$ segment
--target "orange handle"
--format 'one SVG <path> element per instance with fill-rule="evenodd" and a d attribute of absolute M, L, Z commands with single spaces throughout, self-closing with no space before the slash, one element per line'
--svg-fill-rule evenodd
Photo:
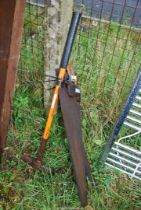
<path fill-rule="evenodd" d="M 52 101 L 51 106 L 48 117 L 45 128 L 43 135 L 43 139 L 47 141 L 49 136 L 50 131 L 53 119 L 55 112 L 58 99 L 58 96 L 59 90 L 61 87 L 61 85 L 56 85 Z M 60 68 L 58 79 L 61 81 L 63 81 L 66 69 L 62 68 Z"/>

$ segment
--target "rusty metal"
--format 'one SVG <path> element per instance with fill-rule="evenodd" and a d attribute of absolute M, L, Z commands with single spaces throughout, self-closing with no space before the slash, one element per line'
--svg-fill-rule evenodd
<path fill-rule="evenodd" d="M 90 177 L 90 168 L 86 155 L 82 139 L 82 135 L 80 117 L 80 102 L 79 102 L 77 97 L 69 97 L 67 89 L 68 88 L 64 87 L 60 89 L 59 95 L 60 103 L 66 132 L 69 144 L 69 148 L 71 156 L 72 163 L 74 174 L 78 188 L 80 200 L 82 206 L 86 206 L 87 202 L 87 190 L 86 181 L 87 177 Z"/>
<path fill-rule="evenodd" d="M 42 168 L 43 164 L 42 158 L 46 148 L 46 144 L 47 142 L 46 140 L 42 140 L 41 143 L 38 153 L 37 158 L 32 158 L 29 154 L 25 153 L 24 154 L 22 157 L 22 160 L 32 166 L 34 169 L 39 168 L 39 169 Z"/>
<path fill-rule="evenodd" d="M 20 42 L 22 34 L 23 24 L 23 17 L 25 4 L 25 0 L 21 1 L 22 0 L 13 0 L 9 1 L 1 0 L 0 3 L 0 154 L 2 157 L 2 153 L 4 148 L 6 144 L 7 134 L 9 124 L 10 116 L 10 112 L 14 87 L 16 75 L 16 68 L 19 56 Z"/>
<path fill-rule="evenodd" d="M 87 178 L 91 179 L 90 174 L 90 166 L 86 156 L 86 154 L 83 143 L 82 138 L 81 124 L 80 117 L 80 101 L 77 96 L 78 95 L 71 97 L 68 95 L 68 90 L 65 84 L 64 83 L 64 87 L 61 88 L 59 92 L 59 99 L 61 107 L 64 123 L 65 128 L 69 144 L 69 148 L 71 156 L 72 163 L 74 176 L 75 176 L 75 180 L 78 187 L 78 190 L 81 203 L 82 207 L 87 205 L 87 184 L 86 182 Z M 43 164 L 42 158 L 45 151 L 47 141 L 43 140 L 42 140 L 40 148 L 38 152 L 37 158 L 33 158 L 27 154 L 25 153 L 22 158 L 22 159 L 34 168 L 43 169 L 45 168 Z M 58 170 L 54 169 L 53 169 L 54 172 Z"/>

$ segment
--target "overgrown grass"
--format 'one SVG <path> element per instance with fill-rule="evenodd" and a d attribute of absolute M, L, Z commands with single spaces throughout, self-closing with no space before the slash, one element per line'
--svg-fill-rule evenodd
<path fill-rule="evenodd" d="M 38 171 L 33 171 L 31 167 L 22 162 L 21 157 L 24 152 L 30 153 L 35 156 L 36 152 L 45 122 L 45 118 L 42 100 L 41 96 L 32 98 L 33 92 L 23 86 L 19 89 L 16 90 L 13 107 L 13 116 L 9 133 L 8 149 L 5 152 L 0 176 L 1 194 L 0 204 L 2 209 L 72 209 L 79 209 L 80 203 L 77 194 L 77 189 L 74 182 L 71 170 L 71 163 L 69 159 L 68 146 L 67 140 L 64 134 L 64 130 L 62 120 L 60 114 L 57 115 L 54 122 L 44 158 L 45 165 L 47 168 L 44 172 Z M 93 139 L 89 139 L 85 144 L 91 165 L 92 175 L 95 183 L 89 183 L 89 191 L 88 200 L 90 209 L 98 209 L 103 210 L 112 209 L 116 210 L 133 209 L 140 209 L 140 194 L 141 190 L 140 185 L 136 182 L 128 180 L 125 175 L 110 171 L 99 166 L 98 160 L 101 149 L 101 143 L 104 138 L 101 130 L 101 136 Z M 59 169 L 57 173 L 52 173 L 52 168 Z"/>
<path fill-rule="evenodd" d="M 128 49 L 124 53 L 120 48 L 124 47 L 127 36 L 127 30 L 121 30 L 120 36 L 123 38 L 119 39 L 114 50 L 115 55 L 111 61 L 111 55 L 106 52 L 108 51 L 112 52 L 114 47 L 113 42 L 115 42 L 114 37 L 117 34 L 118 26 L 112 22 L 108 34 L 108 41 L 106 35 L 107 25 L 103 24 L 95 26 L 95 30 L 81 31 L 77 37 L 76 44 L 73 51 L 72 62 L 78 72 L 78 79 L 80 83 L 82 91 L 82 123 L 83 137 L 86 149 L 91 166 L 91 171 L 93 179 L 93 183 L 88 183 L 88 200 L 89 206 L 85 209 L 104 210 L 137 210 L 141 209 L 141 185 L 137 182 L 130 180 L 123 174 L 103 168 L 98 162 L 99 156 L 108 137 L 114 121 L 119 113 L 120 108 L 128 93 L 136 74 L 140 59 L 140 48 L 137 42 L 138 33 L 131 32 L 128 41 Z M 28 210 L 59 209 L 80 209 L 80 204 L 77 193 L 77 189 L 72 176 L 71 163 L 69 159 L 68 143 L 66 138 L 60 111 L 55 117 L 44 158 L 44 162 L 46 167 L 45 171 L 33 171 L 31 167 L 25 164 L 21 159 L 22 154 L 25 152 L 31 153 L 33 157 L 36 156 L 36 152 L 40 142 L 45 123 L 46 116 L 43 104 L 43 88 L 42 83 L 36 81 L 42 78 L 42 70 L 37 72 L 39 65 L 43 58 L 38 56 L 36 72 L 32 65 L 34 52 L 31 49 L 31 41 L 36 43 L 36 35 L 27 39 L 27 48 L 23 45 L 22 51 L 24 56 L 20 57 L 25 64 L 24 69 L 29 66 L 32 70 L 31 73 L 23 72 L 21 78 L 21 73 L 17 83 L 12 110 L 12 114 L 7 147 L 5 151 L 0 176 L 0 209 Z M 131 58 L 135 50 L 136 52 L 134 60 L 130 66 L 127 60 Z M 118 103 L 116 102 L 126 77 L 126 82 Z M 99 31 L 103 32 L 98 36 L 100 41 L 96 43 Z M 58 169 L 56 173 L 53 172 L 53 168 Z M 26 51 L 30 52 L 27 55 Z"/>

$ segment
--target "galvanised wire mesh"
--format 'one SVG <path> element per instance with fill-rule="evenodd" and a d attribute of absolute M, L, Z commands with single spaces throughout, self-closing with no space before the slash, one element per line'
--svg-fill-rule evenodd
<path fill-rule="evenodd" d="M 98 144 L 102 144 L 101 135 L 105 138 L 105 135 L 109 135 L 110 131 L 113 126 L 111 126 L 115 121 L 120 112 L 121 108 L 127 97 L 137 75 L 138 70 L 141 61 L 140 57 L 141 53 L 141 1 L 137 0 L 136 1 L 128 0 L 97 0 L 83 1 L 77 0 L 76 3 L 85 5 L 85 9 L 81 21 L 75 45 L 73 50 L 72 63 L 78 72 L 82 93 L 82 108 L 83 118 L 82 122 L 83 130 L 85 130 L 86 135 L 85 139 L 90 139 L 94 137 Z M 92 129 L 87 129 L 91 127 Z"/>
<path fill-rule="evenodd" d="M 72 54 L 70 62 L 76 70 L 78 74 L 78 80 L 80 84 L 82 92 L 82 123 L 85 139 L 92 139 L 95 135 L 98 144 L 102 144 L 99 140 L 110 132 L 112 125 L 115 121 L 128 94 L 132 86 L 140 65 L 141 43 L 141 0 L 75 0 L 74 5 L 79 7 L 83 5 L 84 9 Z M 21 50 L 21 58 L 20 58 L 18 75 L 19 81 L 27 85 L 31 85 L 35 84 L 35 89 L 38 89 L 38 81 L 41 85 L 43 84 L 44 66 L 44 42 L 46 30 L 45 5 L 45 0 L 31 0 L 27 2 L 25 15 L 24 32 Z M 92 129 L 86 129 L 90 127 Z"/>
<path fill-rule="evenodd" d="M 45 29 L 46 18 L 45 17 L 45 4 L 44 0 L 28 0 L 26 4 L 24 22 L 24 30 L 22 42 L 21 47 L 20 59 L 18 69 L 18 77 L 20 82 L 25 83 L 29 85 L 33 84 L 35 80 L 37 85 L 38 81 L 42 81 L 44 73 L 44 51 Z"/>

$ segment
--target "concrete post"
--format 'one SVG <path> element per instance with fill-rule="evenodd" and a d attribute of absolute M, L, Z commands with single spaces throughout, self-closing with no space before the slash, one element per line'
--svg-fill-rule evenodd
<path fill-rule="evenodd" d="M 48 75 L 55 76 L 55 69 L 59 68 L 61 58 L 63 50 L 67 35 L 72 15 L 73 5 L 73 0 L 46 0 L 46 17 L 47 21 L 45 46 L 45 74 Z M 51 82 L 49 83 L 44 83 L 44 100 L 45 108 L 47 108 L 47 111 L 50 104 L 50 91 L 48 91 L 48 88 L 52 87 L 53 83 Z M 49 78 L 45 77 L 45 81 Z"/>

